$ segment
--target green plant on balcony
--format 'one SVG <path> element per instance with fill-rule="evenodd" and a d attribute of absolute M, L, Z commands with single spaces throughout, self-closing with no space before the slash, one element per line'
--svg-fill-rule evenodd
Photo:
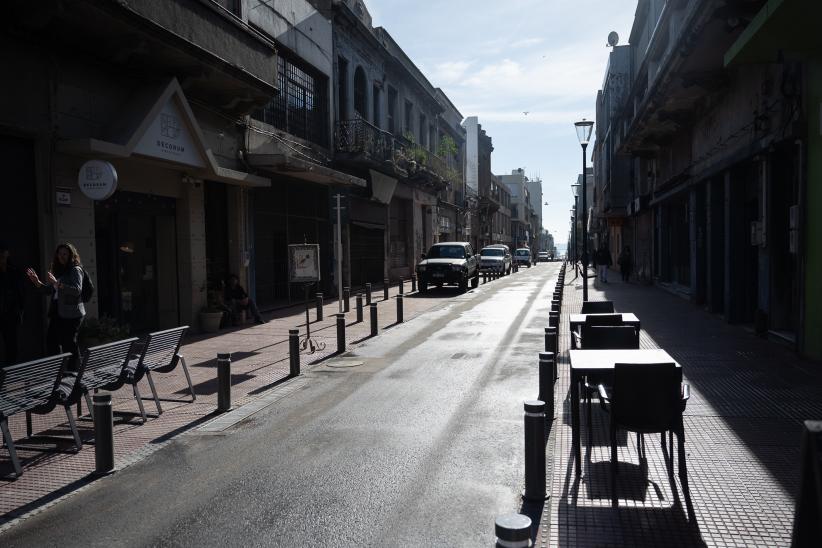
<path fill-rule="evenodd" d="M 458 149 L 455 141 L 451 137 L 446 135 L 441 140 L 439 146 L 437 150 L 437 155 L 442 158 L 447 159 L 456 156 Z"/>

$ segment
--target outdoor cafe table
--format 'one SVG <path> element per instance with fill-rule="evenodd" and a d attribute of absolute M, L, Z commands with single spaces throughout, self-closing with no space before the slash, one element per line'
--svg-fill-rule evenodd
<path fill-rule="evenodd" d="M 575 332 L 585 323 L 588 316 L 609 315 L 611 314 L 570 314 L 569 318 L 571 337 L 571 349 L 576 349 L 576 340 L 573 334 Z M 640 321 L 636 315 L 632 313 L 621 313 L 623 325 L 635 327 L 638 338 L 641 327 Z"/>
<path fill-rule="evenodd" d="M 576 474 L 580 475 L 582 467 L 580 440 L 580 416 L 579 406 L 580 396 L 579 385 L 584 376 L 591 374 L 600 374 L 614 371 L 615 363 L 642 364 L 675 363 L 677 367 L 681 367 L 668 353 L 661 349 L 607 349 L 575 350 L 569 350 L 571 377 L 572 444 L 573 458 L 577 459 Z"/>

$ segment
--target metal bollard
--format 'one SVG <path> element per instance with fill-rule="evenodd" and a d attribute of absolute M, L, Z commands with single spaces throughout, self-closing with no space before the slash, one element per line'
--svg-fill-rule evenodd
<path fill-rule="evenodd" d="M 555 364 L 555 353 L 549 352 L 539 352 L 539 400 L 546 402 L 546 420 L 552 420 L 554 415 L 554 396 Z"/>
<path fill-rule="evenodd" d="M 372 288 L 371 283 L 366 283 L 365 286 L 366 295 L 366 299 L 365 304 L 370 306 L 371 302 L 371 292 Z"/>
<path fill-rule="evenodd" d="M 343 290 L 344 306 L 343 311 L 347 313 L 348 312 L 350 311 L 350 288 L 346 286 Z"/>
<path fill-rule="evenodd" d="M 557 329 L 553 327 L 544 327 L 545 337 L 545 352 L 552 352 L 556 353 L 556 347 Z"/>
<path fill-rule="evenodd" d="M 361 295 L 356 295 L 356 319 L 357 323 L 361 323 L 363 320 L 363 300 Z"/>
<path fill-rule="evenodd" d="M 323 321 L 323 293 L 316 293 L 316 313 L 317 321 Z"/>
<path fill-rule="evenodd" d="M 525 489 L 523 495 L 524 499 L 534 501 L 544 500 L 546 496 L 545 479 L 546 481 L 545 458 L 545 402 L 538 400 L 524 402 L 524 409 L 525 413 L 524 421 L 525 467 Z"/>
<path fill-rule="evenodd" d="M 299 329 L 289 329 L 289 346 L 290 368 L 290 376 L 299 376 L 300 374 L 299 336 Z"/>
<path fill-rule="evenodd" d="M 417 290 L 417 279 L 416 275 L 412 275 L 411 280 L 411 290 L 412 292 L 416 292 Z"/>
<path fill-rule="evenodd" d="M 559 300 L 554 299 L 551 304 L 551 312 L 559 312 L 560 310 Z"/>
<path fill-rule="evenodd" d="M 404 293 L 404 278 L 401 277 L 399 281 L 399 295 L 403 295 Z"/>
<path fill-rule="evenodd" d="M 343 313 L 336 314 L 337 346 L 337 353 L 341 353 L 345 352 L 346 348 L 345 327 L 346 329 L 345 318 L 345 314 Z"/>
<path fill-rule="evenodd" d="M 388 300 L 389 296 L 389 282 L 388 278 L 384 278 L 383 289 L 383 299 L 384 301 Z"/>
<path fill-rule="evenodd" d="M 370 303 L 370 332 L 372 337 L 378 335 L 378 320 L 377 303 Z"/>
<path fill-rule="evenodd" d="M 111 395 L 107 393 L 93 394 L 93 411 L 95 439 L 95 475 L 106 475 L 114 472 L 113 413 Z"/>
<path fill-rule="evenodd" d="M 559 328 L 559 312 L 555 312 L 551 311 L 553 312 L 549 312 L 549 327 Z"/>
<path fill-rule="evenodd" d="M 396 297 L 397 305 L 397 323 L 403 323 L 404 319 L 403 318 L 403 299 L 404 299 L 403 295 L 399 295 Z"/>
<path fill-rule="evenodd" d="M 533 546 L 530 538 L 531 532 L 532 520 L 527 516 L 520 514 L 508 514 L 496 518 L 495 525 L 496 548 L 528 548 Z"/>
<path fill-rule="evenodd" d="M 218 399 L 217 408 L 217 412 L 226 412 L 231 410 L 231 357 L 230 353 L 218 353 L 217 358 L 217 395 Z"/>

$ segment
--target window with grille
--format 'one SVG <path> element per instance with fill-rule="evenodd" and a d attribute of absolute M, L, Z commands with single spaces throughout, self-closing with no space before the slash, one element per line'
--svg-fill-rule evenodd
<path fill-rule="evenodd" d="M 261 110 L 255 113 L 254 117 L 277 128 L 303 139 L 324 146 L 328 146 L 327 95 L 326 77 L 312 73 L 309 68 L 299 66 L 281 54 L 278 58 L 278 82 L 280 90 L 279 95 Z"/>
<path fill-rule="evenodd" d="M 368 120 L 367 103 L 367 87 L 365 72 L 361 67 L 357 67 L 354 74 L 354 106 L 355 110 L 363 119 Z"/>
<path fill-rule="evenodd" d="M 395 134 L 397 129 L 395 119 L 396 119 L 397 99 L 397 91 L 389 86 L 388 91 L 387 120 L 388 131 L 393 134 Z"/>

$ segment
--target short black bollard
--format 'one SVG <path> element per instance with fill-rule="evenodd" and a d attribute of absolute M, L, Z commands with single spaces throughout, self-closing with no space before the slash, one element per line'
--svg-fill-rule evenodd
<path fill-rule="evenodd" d="M 378 318 L 377 303 L 370 303 L 370 332 L 372 337 L 378 335 Z"/>
<path fill-rule="evenodd" d="M 532 520 L 527 516 L 520 514 L 508 514 L 496 518 L 495 525 L 496 548 L 527 548 L 532 546 L 530 535 L 531 535 Z"/>
<path fill-rule="evenodd" d="M 389 282 L 388 278 L 384 278 L 383 289 L 383 299 L 384 301 L 388 300 L 389 296 Z"/>
<path fill-rule="evenodd" d="M 551 352 L 556 353 L 557 347 L 556 341 L 557 339 L 557 329 L 553 327 L 544 327 L 545 335 L 545 352 Z"/>
<path fill-rule="evenodd" d="M 397 311 L 396 309 L 397 317 L 397 323 L 403 323 L 404 319 L 403 318 L 403 302 L 404 298 L 403 295 L 399 295 L 396 297 L 397 305 Z"/>
<path fill-rule="evenodd" d="M 343 290 L 344 306 L 343 311 L 347 313 L 348 312 L 350 311 L 350 288 L 346 286 Z"/>
<path fill-rule="evenodd" d="M 560 312 L 560 305 L 558 300 L 554 299 L 551 304 L 551 312 Z"/>
<path fill-rule="evenodd" d="M 366 295 L 366 299 L 365 304 L 370 306 L 371 302 L 371 294 L 372 288 L 371 283 L 366 283 L 365 286 Z"/>
<path fill-rule="evenodd" d="M 231 357 L 230 353 L 218 353 L 217 360 L 217 395 L 218 399 L 217 408 L 217 412 L 226 412 L 231 410 Z"/>
<path fill-rule="evenodd" d="M 336 314 L 337 348 L 337 353 L 341 353 L 345 352 L 346 348 L 345 327 L 346 329 L 345 318 L 345 314 L 343 313 Z"/>
<path fill-rule="evenodd" d="M 555 376 L 554 372 L 555 356 L 553 352 L 539 352 L 539 400 L 546 402 L 546 420 L 552 420 L 554 415 L 554 384 Z"/>
<path fill-rule="evenodd" d="M 110 393 L 100 393 L 93 395 L 93 411 L 95 439 L 95 475 L 105 475 L 114 472 L 114 451 L 113 428 L 113 411 L 111 397 Z"/>
<path fill-rule="evenodd" d="M 553 312 L 549 312 L 549 327 L 559 328 L 559 312 L 555 312 L 551 311 Z"/>
<path fill-rule="evenodd" d="M 522 498 L 532 501 L 538 501 L 546 499 L 545 440 L 545 402 L 538 400 L 524 402 L 524 421 L 525 467 L 525 488 Z"/>
<path fill-rule="evenodd" d="M 316 313 L 317 321 L 323 321 L 323 293 L 316 293 Z"/>
<path fill-rule="evenodd" d="M 399 290 L 399 295 L 403 295 L 404 293 L 404 278 L 401 277 L 399 281 L 399 287 L 398 292 Z"/>
<path fill-rule="evenodd" d="M 361 295 L 356 295 L 356 319 L 357 323 L 363 322 L 363 300 Z"/>
<path fill-rule="evenodd" d="M 482 272 L 482 283 L 485 284 L 486 284 L 488 280 L 487 277 L 487 272 Z"/>
<path fill-rule="evenodd" d="M 300 376 L 299 333 L 299 329 L 289 329 L 289 347 L 290 369 L 290 376 Z"/>
<path fill-rule="evenodd" d="M 417 279 L 416 275 L 412 275 L 411 280 L 411 290 L 412 292 L 416 292 L 417 290 Z"/>

